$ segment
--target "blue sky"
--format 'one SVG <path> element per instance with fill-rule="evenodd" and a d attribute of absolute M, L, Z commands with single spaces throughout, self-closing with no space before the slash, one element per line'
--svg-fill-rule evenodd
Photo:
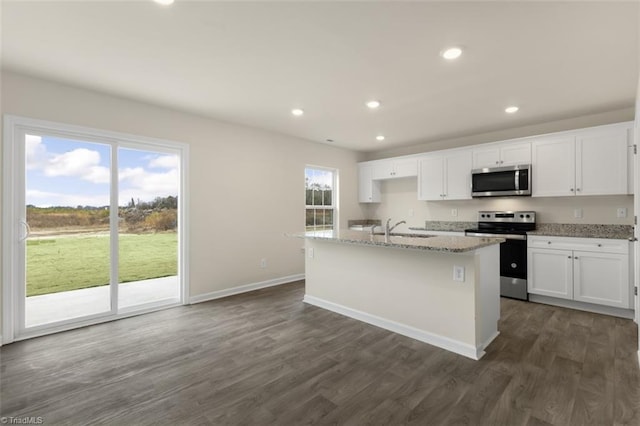
<path fill-rule="evenodd" d="M 111 149 L 109 145 L 70 140 L 53 137 L 26 135 L 26 203 L 40 207 L 59 206 L 109 206 L 110 183 Z M 174 196 L 178 195 L 179 182 L 178 157 L 170 154 L 118 148 L 119 205 L 126 205 L 131 199 L 149 201 L 157 197 Z"/>
<path fill-rule="evenodd" d="M 332 172 L 320 169 L 315 169 L 311 167 L 307 167 L 305 170 L 305 177 L 310 185 L 314 183 L 318 183 L 322 186 L 326 185 L 330 187 L 333 185 L 333 181 Z"/>

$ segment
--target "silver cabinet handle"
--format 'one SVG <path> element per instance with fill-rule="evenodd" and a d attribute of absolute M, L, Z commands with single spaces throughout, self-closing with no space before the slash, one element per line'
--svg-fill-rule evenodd
<path fill-rule="evenodd" d="M 569 191 L 574 192 L 574 189 L 572 188 L 569 189 L 571 190 Z"/>
<path fill-rule="evenodd" d="M 576 260 L 580 259 L 578 257 L 574 257 L 575 261 Z"/>
<path fill-rule="evenodd" d="M 577 188 L 576 191 L 579 192 L 582 190 L 579 188 Z"/>
<path fill-rule="evenodd" d="M 568 256 L 569 259 L 573 258 L 571 257 L 573 256 Z"/>
<path fill-rule="evenodd" d="M 602 244 L 597 244 L 598 247 L 602 247 Z"/>
<path fill-rule="evenodd" d="M 551 241 L 549 241 L 546 243 L 550 245 L 551 243 Z"/>

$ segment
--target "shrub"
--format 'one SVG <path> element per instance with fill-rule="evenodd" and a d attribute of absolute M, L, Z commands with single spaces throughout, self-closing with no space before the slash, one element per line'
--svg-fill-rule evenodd
<path fill-rule="evenodd" d="M 157 211 L 153 212 L 146 217 L 144 223 L 146 228 L 151 229 L 155 231 L 166 231 L 175 229 L 177 225 L 177 210 L 164 210 L 162 211 Z"/>

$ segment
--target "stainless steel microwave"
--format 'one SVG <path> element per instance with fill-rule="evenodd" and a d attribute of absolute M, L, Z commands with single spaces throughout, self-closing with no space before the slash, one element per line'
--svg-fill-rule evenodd
<path fill-rule="evenodd" d="M 531 196 L 531 164 L 477 169 L 472 170 L 472 197 L 522 196 Z"/>

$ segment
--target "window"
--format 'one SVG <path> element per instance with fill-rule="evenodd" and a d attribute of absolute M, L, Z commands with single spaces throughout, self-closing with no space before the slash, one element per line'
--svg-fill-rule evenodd
<path fill-rule="evenodd" d="M 305 231 L 318 231 L 333 230 L 336 222 L 336 192 L 337 172 L 334 170 L 315 167 L 307 167 L 305 170 L 305 186 L 306 212 Z"/>

